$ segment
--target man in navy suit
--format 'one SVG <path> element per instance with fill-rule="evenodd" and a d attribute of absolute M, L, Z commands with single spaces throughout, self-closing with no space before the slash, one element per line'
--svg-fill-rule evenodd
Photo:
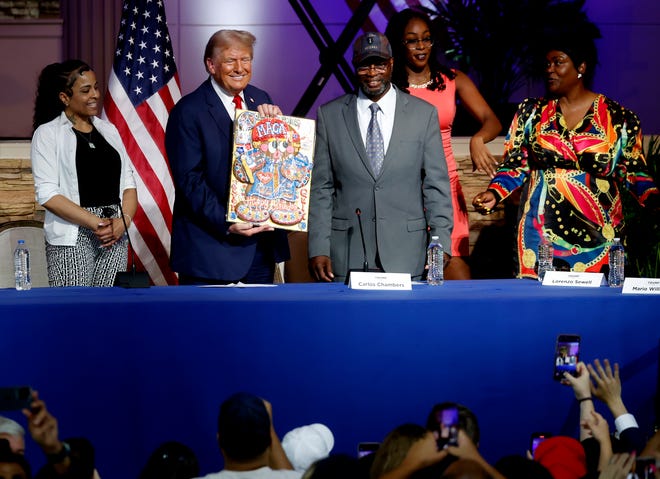
<path fill-rule="evenodd" d="M 183 97 L 171 111 L 167 125 L 165 143 L 176 191 L 173 218 L 171 249 L 171 266 L 179 275 L 179 284 L 220 284 L 240 281 L 246 283 L 272 283 L 275 264 L 290 258 L 286 233 L 266 225 L 257 226 L 243 223 L 230 223 L 226 221 L 232 153 L 233 118 L 237 108 L 256 110 L 262 115 L 273 116 L 282 114 L 280 108 L 273 104 L 268 93 L 249 84 L 252 70 L 254 35 L 246 31 L 220 30 L 210 38 L 205 50 L 204 63 L 210 77 L 193 92 Z"/>

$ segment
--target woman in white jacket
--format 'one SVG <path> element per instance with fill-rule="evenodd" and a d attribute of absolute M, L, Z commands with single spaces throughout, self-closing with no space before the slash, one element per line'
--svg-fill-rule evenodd
<path fill-rule="evenodd" d="M 78 59 L 46 66 L 40 74 L 34 113 L 34 132 L 31 148 L 31 158 L 37 201 L 46 208 L 45 224 L 46 254 L 50 286 L 112 286 L 116 273 L 127 269 L 127 245 L 124 222 L 129 226 L 137 208 L 137 196 L 132 166 L 117 130 L 111 123 L 96 117 L 100 109 L 100 96 L 95 74 L 88 65 Z"/>

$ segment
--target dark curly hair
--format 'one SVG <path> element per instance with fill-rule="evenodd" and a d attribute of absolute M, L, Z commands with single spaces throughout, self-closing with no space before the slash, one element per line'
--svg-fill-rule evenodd
<path fill-rule="evenodd" d="M 541 71 L 545 71 L 545 55 L 553 50 L 561 51 L 569 56 L 576 69 L 584 62 L 586 67 L 583 82 L 588 88 L 592 85 L 598 63 L 598 54 L 596 44 L 596 40 L 603 37 L 597 25 L 591 22 L 582 8 L 584 2 L 557 2 L 546 9 L 544 24 L 539 30 L 537 39 L 532 39 L 538 46 L 537 54 Z"/>
<path fill-rule="evenodd" d="M 168 441 L 160 445 L 154 450 L 140 474 L 138 479 L 190 479 L 199 476 L 199 467 L 198 460 L 194 452 L 189 447 L 182 443 L 175 441 Z"/>
<path fill-rule="evenodd" d="M 53 63 L 46 66 L 41 72 L 39 76 L 34 109 L 33 122 L 33 130 L 37 130 L 37 127 L 54 119 L 64 110 L 64 105 L 58 96 L 62 91 L 70 97 L 73 93 L 72 88 L 78 76 L 82 75 L 85 71 L 91 71 L 91 67 L 81 60 L 73 59 L 58 63 Z"/>
<path fill-rule="evenodd" d="M 595 74 L 596 67 L 598 64 L 598 56 L 594 38 L 592 36 L 578 32 L 578 34 L 565 34 L 552 36 L 545 39 L 543 43 L 543 56 L 554 50 L 560 51 L 569 56 L 576 69 L 585 62 L 584 81 L 585 86 L 591 87 Z"/>
<path fill-rule="evenodd" d="M 438 38 L 433 24 L 427 15 L 423 12 L 412 9 L 405 9 L 394 14 L 389 20 L 385 33 L 392 47 L 393 52 L 394 64 L 392 76 L 392 82 L 401 90 L 408 92 L 409 85 L 407 72 L 405 68 L 407 47 L 404 45 L 403 41 L 405 30 L 409 22 L 414 19 L 418 19 L 422 21 L 427 25 L 434 43 L 431 48 L 429 59 L 429 66 L 431 70 L 431 82 L 427 88 L 430 90 L 444 90 L 446 87 L 442 74 L 450 79 L 454 79 L 457 75 L 453 70 L 442 64 L 437 60 L 435 47 Z"/>

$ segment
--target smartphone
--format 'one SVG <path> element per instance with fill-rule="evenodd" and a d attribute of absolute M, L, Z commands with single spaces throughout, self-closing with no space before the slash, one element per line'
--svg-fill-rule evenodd
<path fill-rule="evenodd" d="M 357 457 L 360 458 L 372 454 L 377 451 L 380 446 L 380 442 L 359 442 L 357 450 Z"/>
<path fill-rule="evenodd" d="M 29 409 L 32 402 L 32 389 L 28 386 L 19 386 L 15 387 L 0 387 L 0 411 L 5 411 L 20 410 L 25 408 Z"/>
<path fill-rule="evenodd" d="M 438 450 L 442 450 L 448 446 L 457 446 L 458 444 L 459 416 L 457 407 L 451 407 L 438 411 L 436 418 L 439 428 L 437 442 Z"/>
<path fill-rule="evenodd" d="M 559 381 L 563 380 L 563 373 L 568 372 L 574 376 L 576 376 L 576 369 L 580 353 L 580 344 L 581 340 L 579 335 L 571 334 L 560 334 L 557 338 L 555 350 L 554 363 L 554 380 Z"/>
<path fill-rule="evenodd" d="M 536 432 L 531 434 L 530 441 L 530 445 L 529 450 L 533 457 L 536 449 L 543 441 L 553 436 L 549 433 L 545 432 Z"/>

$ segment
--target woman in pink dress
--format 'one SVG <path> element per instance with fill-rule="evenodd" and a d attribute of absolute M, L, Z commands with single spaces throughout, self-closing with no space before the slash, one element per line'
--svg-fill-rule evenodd
<path fill-rule="evenodd" d="M 435 38 L 431 22 L 425 14 L 411 9 L 406 9 L 392 16 L 385 31 L 393 49 L 394 65 L 392 80 L 398 88 L 433 104 L 437 109 L 451 186 L 454 215 L 454 223 L 452 235 L 452 258 L 445 269 L 445 279 L 470 279 L 470 269 L 467 261 L 469 254 L 469 230 L 467 206 L 462 191 L 451 145 L 451 131 L 456 109 L 457 97 L 470 114 L 481 123 L 481 127 L 470 140 L 470 153 L 474 171 L 480 171 L 493 177 L 498 163 L 485 145 L 499 134 L 502 128 L 501 124 L 472 81 L 466 74 L 440 64 L 436 58 L 433 47 Z"/>

